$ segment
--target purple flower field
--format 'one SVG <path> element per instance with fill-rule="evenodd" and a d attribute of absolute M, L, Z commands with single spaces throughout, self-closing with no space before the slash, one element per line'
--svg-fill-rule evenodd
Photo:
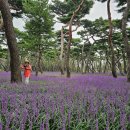
<path fill-rule="evenodd" d="M 130 84 L 126 82 L 126 77 L 119 77 L 115 80 L 112 76 L 94 75 L 90 74 L 86 75 L 77 74 L 69 79 L 55 75 L 59 75 L 59 73 L 50 73 L 41 75 L 36 77 L 32 74 L 30 85 L 26 86 L 23 84 L 9 84 L 9 73 L 4 72 L 0 72 L 0 130 L 130 130 Z"/>

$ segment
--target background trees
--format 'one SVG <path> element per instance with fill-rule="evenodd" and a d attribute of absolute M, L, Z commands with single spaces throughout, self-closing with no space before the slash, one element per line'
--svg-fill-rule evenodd
<path fill-rule="evenodd" d="M 129 68 L 130 64 L 129 53 L 130 53 L 128 47 L 129 49 L 128 40 L 128 36 L 126 35 L 128 35 L 126 31 L 127 20 L 128 21 L 129 20 L 129 16 L 130 4 L 129 0 L 116 0 L 117 4 L 118 2 L 118 7 L 120 7 L 119 12 L 123 12 L 122 23 L 122 31 L 123 39 L 125 47 L 125 49 L 127 56 L 127 62 L 128 60 L 127 67 L 127 78 L 130 83 L 130 66 Z M 103 2 L 107 1 L 108 3 L 111 1 L 109 0 L 97 0 Z M 111 6 L 109 4 L 108 8 Z M 108 13 L 109 15 L 110 17 L 110 12 Z"/>
<path fill-rule="evenodd" d="M 93 4 L 93 1 L 83 0 L 81 1 L 77 0 L 71 1 L 69 0 L 62 2 L 58 0 L 54 0 L 52 6 L 51 4 L 51 8 L 56 15 L 58 15 L 58 18 L 57 18 L 61 23 L 65 24 L 65 27 L 68 27 L 68 38 L 67 51 L 65 56 L 66 56 L 65 64 L 66 64 L 67 77 L 70 77 L 70 67 L 69 63 L 70 57 L 70 49 L 72 41 L 72 34 L 73 30 L 72 28 L 73 24 L 75 26 L 79 26 L 80 22 L 80 19 L 85 16 L 85 15 L 89 13 L 89 11 Z M 61 42 L 63 42 L 63 39 L 65 38 L 62 38 Z"/>
<path fill-rule="evenodd" d="M 124 9 L 122 21 L 122 31 L 123 39 L 125 47 L 126 50 L 128 63 L 127 68 L 127 79 L 129 83 L 130 81 L 130 47 L 129 42 L 130 38 L 129 40 L 127 35 L 129 34 L 126 32 L 127 22 L 130 10 L 130 1 L 128 0 L 126 2 L 126 8 Z"/>
<path fill-rule="evenodd" d="M 26 15 L 28 18 L 27 22 L 26 23 L 25 28 L 27 33 L 28 41 L 27 41 L 29 45 L 28 51 L 30 51 L 30 53 L 33 49 L 33 55 L 35 54 L 36 57 L 35 61 L 35 65 L 36 75 L 38 75 L 38 71 L 42 72 L 43 71 L 42 68 L 41 63 L 42 65 L 42 56 L 45 49 L 46 48 L 47 50 L 46 46 L 48 46 L 48 49 L 51 42 L 52 37 L 53 39 L 53 32 L 52 34 L 53 28 L 53 24 L 54 24 L 52 20 L 53 17 L 50 12 L 48 4 L 48 0 L 36 1 L 32 1 L 34 0 L 27 2 L 24 3 L 24 8 Z M 25 45 L 26 47 L 26 44 Z"/>

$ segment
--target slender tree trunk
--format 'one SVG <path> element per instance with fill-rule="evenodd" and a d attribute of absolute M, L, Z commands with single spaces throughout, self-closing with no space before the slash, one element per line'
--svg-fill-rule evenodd
<path fill-rule="evenodd" d="M 72 71 L 75 71 L 75 59 L 72 59 L 71 65 Z"/>
<path fill-rule="evenodd" d="M 2 15 L 0 11 L 0 30 L 2 30 L 4 26 L 3 21 Z"/>
<path fill-rule="evenodd" d="M 108 60 L 106 60 L 106 61 L 103 73 L 106 73 L 108 64 Z"/>
<path fill-rule="evenodd" d="M 122 21 L 122 31 L 123 39 L 126 51 L 128 63 L 127 61 L 127 81 L 130 82 L 130 45 L 128 43 L 128 36 L 127 35 L 126 28 L 128 16 L 130 9 L 130 0 L 127 0 L 127 5 L 124 11 Z"/>
<path fill-rule="evenodd" d="M 81 63 L 82 74 L 84 74 L 84 43 L 82 47 L 81 58 L 82 62 Z"/>
<path fill-rule="evenodd" d="M 125 74 L 127 74 L 127 70 L 125 69 L 127 68 L 126 65 L 127 67 L 126 62 L 126 58 L 124 50 L 122 50 L 123 63 L 123 69 Z"/>
<path fill-rule="evenodd" d="M 97 72 L 101 73 L 102 71 L 102 64 L 101 55 L 100 53 L 100 57 L 99 66 L 99 71 Z"/>
<path fill-rule="evenodd" d="M 75 65 L 77 65 L 76 69 L 77 67 L 76 72 L 78 72 L 80 71 L 80 67 L 79 62 L 80 64 L 79 59 L 77 59 L 77 64 Z"/>
<path fill-rule="evenodd" d="M 19 52 L 18 47 L 16 41 L 16 37 L 14 31 L 12 20 L 12 17 L 10 12 L 9 5 L 7 0 L 0 0 L 0 8 L 2 15 L 4 23 L 5 33 L 6 33 L 7 43 L 10 53 L 10 59 L 11 75 L 11 81 L 12 83 L 17 82 L 22 82 L 21 72 L 20 69 L 20 65 Z"/>
<path fill-rule="evenodd" d="M 101 68 L 102 70 L 101 65 L 101 59 L 99 62 L 99 71 L 97 72 L 101 73 Z"/>
<path fill-rule="evenodd" d="M 40 49 L 40 45 L 39 47 L 37 60 L 36 72 L 36 76 L 38 76 L 38 75 L 39 70 L 42 74 L 43 73 L 41 65 L 41 61 L 42 53 Z"/>
<path fill-rule="evenodd" d="M 103 73 L 104 72 L 105 74 L 108 67 L 107 68 L 108 65 L 108 59 L 109 61 L 108 57 L 108 53 L 107 50 L 105 56 L 106 54 L 105 58 L 106 56 L 106 61 L 104 69 Z"/>
<path fill-rule="evenodd" d="M 87 73 L 85 71 L 86 66 L 85 59 L 83 61 L 83 66 L 82 70 L 83 74 Z"/>
<path fill-rule="evenodd" d="M 124 76 L 122 69 L 122 66 L 119 60 L 118 63 L 118 68 L 120 72 L 121 75 Z"/>
<path fill-rule="evenodd" d="M 70 69 L 69 62 L 70 52 L 70 48 L 72 40 L 72 25 L 74 17 L 75 17 L 82 7 L 82 6 L 84 2 L 84 0 L 82 0 L 80 4 L 75 11 L 74 11 L 72 16 L 69 22 L 69 39 L 67 47 L 67 51 L 66 62 L 66 66 L 67 76 L 69 79 L 70 75 Z"/>
<path fill-rule="evenodd" d="M 92 73 L 95 73 L 96 71 L 94 67 L 94 63 L 93 65 L 94 61 L 92 59 L 90 62 L 92 69 L 91 67 Z"/>
<path fill-rule="evenodd" d="M 61 33 L 61 47 L 60 60 L 60 67 L 61 75 L 64 75 L 64 62 L 63 58 L 64 44 L 64 39 L 63 28 L 62 26 Z"/>
<path fill-rule="evenodd" d="M 43 73 L 42 64 L 42 51 L 40 49 L 39 56 L 39 70 L 41 73 L 42 74 Z"/>
<path fill-rule="evenodd" d="M 37 51 L 36 55 L 37 53 L 36 60 L 36 64 L 35 71 L 35 75 L 38 76 L 39 69 L 38 65 L 39 67 L 39 55 Z"/>
<path fill-rule="evenodd" d="M 112 0 L 108 0 L 107 3 L 108 19 L 109 19 L 109 32 L 108 41 L 111 51 L 111 55 L 112 55 L 111 59 L 111 63 L 112 67 L 111 70 L 112 68 L 112 73 L 113 77 L 117 78 L 116 70 L 115 57 L 113 45 L 112 40 L 112 22 L 111 18 L 110 5 L 110 1 Z"/>
<path fill-rule="evenodd" d="M 70 67 L 69 63 L 70 55 L 70 48 L 72 40 L 72 24 L 70 24 L 69 27 L 69 40 L 67 46 L 67 51 L 66 62 L 66 66 L 67 76 L 69 79 L 70 75 Z"/>
<path fill-rule="evenodd" d="M 85 59 L 85 67 L 84 65 L 85 69 L 84 67 L 85 71 L 84 69 L 85 75 L 88 71 L 87 70 L 87 61 Z"/>

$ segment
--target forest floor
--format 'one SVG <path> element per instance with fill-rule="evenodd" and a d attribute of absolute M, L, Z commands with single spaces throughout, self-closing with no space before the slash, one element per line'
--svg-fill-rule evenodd
<path fill-rule="evenodd" d="M 116 79 L 109 75 L 97 74 L 83 74 L 72 73 L 72 78 L 67 78 L 64 76 L 60 76 L 60 72 L 45 72 L 36 77 L 33 73 L 30 80 L 30 83 L 27 87 L 24 83 L 20 84 L 10 84 L 10 73 L 4 72 L 0 72 L 0 112 L 0 124 L 3 128 L 7 128 L 20 129 L 23 127 L 27 130 L 31 130 L 33 126 L 33 130 L 38 130 L 43 127 L 42 123 L 44 123 L 44 127 L 48 130 L 48 126 L 50 130 L 65 130 L 96 130 L 98 126 L 100 130 L 107 130 L 110 126 L 112 130 L 130 129 L 130 83 L 127 83 L 126 77 L 120 76 Z"/>

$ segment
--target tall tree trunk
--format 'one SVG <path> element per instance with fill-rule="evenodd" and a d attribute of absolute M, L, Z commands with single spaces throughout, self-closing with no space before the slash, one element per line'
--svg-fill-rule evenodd
<path fill-rule="evenodd" d="M 43 73 L 42 64 L 42 50 L 40 50 L 39 55 L 39 70 L 41 73 L 42 74 Z"/>
<path fill-rule="evenodd" d="M 39 45 L 39 47 L 38 54 L 36 55 L 38 55 L 37 58 L 36 70 L 36 74 L 34 75 L 38 76 L 38 73 L 40 70 L 41 74 L 43 73 L 41 65 L 41 61 L 42 53 L 40 47 Z"/>
<path fill-rule="evenodd" d="M 7 59 L 6 66 L 6 70 L 7 72 L 10 71 L 10 53 L 8 48 L 7 50 Z"/>
<path fill-rule="evenodd" d="M 39 69 L 38 65 L 39 67 L 39 53 L 37 51 L 36 56 L 36 62 L 35 71 L 35 75 L 38 76 Z"/>
<path fill-rule="evenodd" d="M 103 73 L 105 73 L 109 70 L 107 70 L 109 62 L 107 61 L 109 61 L 108 56 L 108 52 L 107 49 L 105 54 L 106 60 Z"/>
<path fill-rule="evenodd" d="M 69 59 L 70 55 L 69 57 L 70 53 L 70 48 L 72 40 L 72 25 L 74 17 L 75 17 L 82 7 L 82 6 L 84 2 L 84 0 L 82 0 L 80 4 L 75 11 L 74 11 L 72 16 L 69 22 L 69 39 L 67 47 L 67 51 L 66 62 L 66 67 L 67 75 L 68 79 L 70 76 L 70 72 Z"/>
<path fill-rule="evenodd" d="M 99 68 L 98 72 L 101 73 L 102 71 L 102 64 L 101 53 L 100 55 L 100 59 L 99 64 Z"/>
<path fill-rule="evenodd" d="M 4 25 L 3 22 L 3 20 L 1 12 L 0 13 L 0 30 L 2 30 Z"/>
<path fill-rule="evenodd" d="M 124 76 L 122 69 L 122 66 L 120 61 L 118 61 L 118 68 L 119 70 L 121 75 Z"/>
<path fill-rule="evenodd" d="M 126 58 L 125 53 L 123 48 L 122 52 L 123 62 L 123 66 L 124 74 L 127 74 L 127 70 L 125 69 L 127 68 L 126 65 L 127 67 L 126 62 Z"/>
<path fill-rule="evenodd" d="M 97 72 L 96 71 L 94 67 L 94 61 L 92 60 L 90 62 L 92 74 L 93 73 Z"/>
<path fill-rule="evenodd" d="M 64 39 L 63 28 L 62 26 L 61 33 L 61 47 L 60 60 L 60 67 L 61 75 L 64 75 L 64 62 L 63 58 L 64 44 Z"/>
<path fill-rule="evenodd" d="M 83 43 L 81 55 L 81 61 L 82 59 L 81 64 L 81 70 L 83 75 L 84 73 L 84 45 Z"/>
<path fill-rule="evenodd" d="M 84 65 L 85 68 L 84 69 L 85 75 L 88 71 L 87 62 L 85 59 L 84 63 L 85 61 L 85 67 Z"/>
<path fill-rule="evenodd" d="M 72 24 L 70 24 L 69 27 L 69 40 L 67 46 L 67 50 L 66 63 L 66 68 L 67 76 L 69 79 L 70 75 L 70 67 L 69 63 L 70 55 L 70 48 L 72 40 Z"/>
<path fill-rule="evenodd" d="M 104 69 L 103 73 L 106 73 L 107 72 L 108 64 L 108 58 L 105 63 Z"/>
<path fill-rule="evenodd" d="M 72 71 L 75 71 L 75 59 L 72 59 L 71 64 Z"/>
<path fill-rule="evenodd" d="M 111 62 L 112 68 L 111 67 L 113 77 L 117 78 L 116 70 L 115 57 L 113 45 L 112 40 L 112 23 L 111 16 L 110 5 L 110 1 L 112 0 L 108 0 L 107 3 L 108 19 L 109 21 L 109 30 L 108 43 L 110 47 L 111 51 L 111 56 L 112 54 L 111 58 Z"/>
<path fill-rule="evenodd" d="M 123 39 L 126 51 L 128 63 L 127 61 L 127 81 L 130 82 L 130 45 L 128 43 L 128 36 L 127 35 L 126 28 L 128 16 L 130 9 L 130 0 L 127 0 L 127 5 L 124 11 L 122 21 L 122 31 Z"/>
<path fill-rule="evenodd" d="M 16 37 L 14 31 L 12 20 L 12 17 L 10 12 L 9 5 L 7 0 L 0 0 L 0 8 L 2 15 L 4 23 L 5 33 L 6 33 L 7 43 L 10 53 L 10 59 L 11 75 L 11 81 L 12 83 L 17 82 L 22 82 L 21 72 L 20 69 L 20 65 L 19 52 L 18 47 L 16 41 Z"/>
<path fill-rule="evenodd" d="M 78 57 L 77 62 L 76 72 L 79 72 L 80 70 L 80 64 L 79 66 L 80 62 Z"/>

